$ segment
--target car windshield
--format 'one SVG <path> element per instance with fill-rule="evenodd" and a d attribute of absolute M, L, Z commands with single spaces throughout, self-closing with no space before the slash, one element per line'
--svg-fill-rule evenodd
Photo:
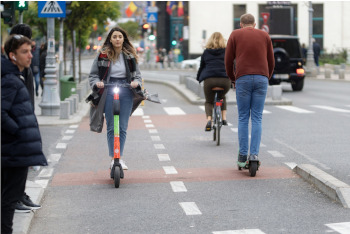
<path fill-rule="evenodd" d="M 272 39 L 273 48 L 282 48 L 286 50 L 289 55 L 290 58 L 299 58 L 301 57 L 301 53 L 299 44 L 297 40 L 293 39 Z"/>

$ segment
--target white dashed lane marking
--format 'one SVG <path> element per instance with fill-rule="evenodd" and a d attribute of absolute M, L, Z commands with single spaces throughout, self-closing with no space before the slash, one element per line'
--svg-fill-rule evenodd
<path fill-rule="evenodd" d="M 266 151 L 269 153 L 274 157 L 276 158 L 279 157 L 285 157 L 283 154 L 277 151 Z"/>
<path fill-rule="evenodd" d="M 181 202 L 179 203 L 182 208 L 186 214 L 187 215 L 202 215 L 202 214 L 195 202 Z"/>
<path fill-rule="evenodd" d="M 56 145 L 56 149 L 66 149 L 67 148 L 67 144 L 65 143 L 59 143 Z"/>
<path fill-rule="evenodd" d="M 170 161 L 170 158 L 168 154 L 159 154 L 157 155 L 159 160 L 160 161 Z"/>
<path fill-rule="evenodd" d="M 155 134 L 158 133 L 157 129 L 149 129 L 149 133 L 151 134 Z"/>
<path fill-rule="evenodd" d="M 214 234 L 266 234 L 259 229 L 243 229 L 241 230 L 232 230 L 220 231 L 216 231 L 212 233 Z"/>
<path fill-rule="evenodd" d="M 165 146 L 162 144 L 154 144 L 154 148 L 157 149 L 165 149 Z"/>
<path fill-rule="evenodd" d="M 187 189 L 184 184 L 183 181 L 171 181 L 170 184 L 172 188 L 173 192 L 187 192 Z"/>
<path fill-rule="evenodd" d="M 152 141 L 161 141 L 160 137 L 158 136 L 151 136 Z"/>
<path fill-rule="evenodd" d="M 310 105 L 313 107 L 317 108 L 331 111 L 336 112 L 346 113 L 350 113 L 350 110 L 349 110 L 338 108 L 328 106 L 316 105 Z"/>
<path fill-rule="evenodd" d="M 293 106 L 275 106 L 278 108 L 289 111 L 299 113 L 306 113 L 304 114 L 314 113 L 313 111 L 309 111 L 304 109 Z"/>
<path fill-rule="evenodd" d="M 165 107 L 163 108 L 168 115 L 186 115 L 186 114 L 181 108 L 177 107 Z"/>
<path fill-rule="evenodd" d="M 177 169 L 176 171 L 175 167 L 171 166 L 163 166 L 163 171 L 164 169 L 165 174 L 178 174 Z"/>

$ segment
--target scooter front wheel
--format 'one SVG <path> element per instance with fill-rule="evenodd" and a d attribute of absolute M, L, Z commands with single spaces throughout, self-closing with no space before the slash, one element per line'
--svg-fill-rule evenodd
<path fill-rule="evenodd" d="M 119 166 L 115 166 L 114 171 L 114 182 L 115 188 L 119 188 L 120 182 L 120 174 L 121 176 L 120 168 Z"/>
<path fill-rule="evenodd" d="M 256 176 L 256 172 L 258 168 L 258 162 L 256 161 L 250 161 L 249 164 L 249 172 L 251 177 L 255 177 Z"/>

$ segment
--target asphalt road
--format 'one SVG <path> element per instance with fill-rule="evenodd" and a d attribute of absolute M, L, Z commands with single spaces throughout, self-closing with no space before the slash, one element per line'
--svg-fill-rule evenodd
<path fill-rule="evenodd" d="M 228 121 L 230 125 L 222 129 L 222 143 L 218 147 L 212 140 L 212 134 L 204 132 L 205 118 L 203 107 L 190 104 L 171 88 L 157 84 L 146 84 L 146 88 L 152 92 L 158 92 L 162 101 L 162 105 L 146 102 L 130 120 L 125 153 L 125 159 L 129 168 L 126 172 L 119 189 L 115 189 L 109 175 L 109 159 L 107 155 L 106 133 L 98 134 L 90 132 L 87 116 L 78 126 L 65 126 L 41 127 L 45 150 L 49 154 L 62 153 L 59 162 L 52 165 L 53 176 L 45 192 L 42 207 L 35 215 L 30 232 L 34 234 L 47 233 L 235 233 L 290 233 L 349 233 L 350 210 L 331 200 L 295 174 L 287 165 L 306 163 L 312 164 L 350 185 L 349 158 L 350 103 L 348 91 L 350 87 L 350 82 L 307 80 L 304 91 L 300 92 L 291 92 L 289 86 L 285 86 L 283 96 L 293 101 L 293 109 L 275 106 L 265 106 L 263 121 L 263 133 L 260 154 L 262 165 L 255 178 L 250 178 L 247 171 L 238 171 L 235 164 L 238 146 L 237 135 L 237 112 L 235 106 L 228 106 Z M 162 79 L 176 79 L 177 73 L 144 71 L 144 77 L 150 76 Z M 63 141 L 67 143 L 67 149 L 56 149 L 55 145 Z"/>

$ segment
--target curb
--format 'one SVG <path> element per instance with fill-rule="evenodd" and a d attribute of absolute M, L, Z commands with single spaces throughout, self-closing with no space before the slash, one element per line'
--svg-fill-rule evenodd
<path fill-rule="evenodd" d="M 204 105 L 205 101 L 206 100 L 200 98 L 191 91 L 187 89 L 185 85 L 177 82 L 171 81 L 166 81 L 155 79 L 149 78 L 145 78 L 145 83 L 150 83 L 163 84 L 168 86 L 172 88 L 182 95 L 184 98 L 192 104 L 197 105 Z M 273 100 L 270 97 L 265 99 L 265 105 L 292 105 L 292 101 L 283 97 L 282 100 Z M 229 95 L 229 93 L 228 92 L 227 99 L 227 104 L 231 104 L 236 105 L 236 102 L 235 95 Z"/>
<path fill-rule="evenodd" d="M 311 184 L 313 184 L 319 190 L 325 194 L 330 198 L 342 204 L 346 208 L 350 208 L 350 186 L 316 167 L 310 164 L 302 164 L 296 166 L 293 170 L 305 180 Z"/>

